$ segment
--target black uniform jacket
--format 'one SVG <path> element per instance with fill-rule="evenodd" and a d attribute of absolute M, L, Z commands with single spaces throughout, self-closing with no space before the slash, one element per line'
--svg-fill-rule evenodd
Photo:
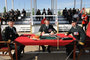
<path fill-rule="evenodd" d="M 40 32 L 51 33 L 53 31 L 55 34 L 57 32 L 52 25 L 49 24 L 48 28 L 45 24 L 42 24 L 39 30 Z"/>
<path fill-rule="evenodd" d="M 82 41 L 80 42 L 85 42 L 86 35 L 83 29 L 81 28 L 83 27 L 81 27 L 77 25 L 76 25 L 75 29 L 73 26 L 69 31 L 68 34 L 72 33 L 72 34 L 76 39 Z"/>
<path fill-rule="evenodd" d="M 4 30 L 3 36 L 4 40 L 8 41 L 10 39 L 11 41 L 15 41 L 13 40 L 15 39 L 19 36 L 16 31 L 16 29 L 17 28 L 13 27 L 12 28 L 8 26 L 8 28 L 7 26 Z"/>

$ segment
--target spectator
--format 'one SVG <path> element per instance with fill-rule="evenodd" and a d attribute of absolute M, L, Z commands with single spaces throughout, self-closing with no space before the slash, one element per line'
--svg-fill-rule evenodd
<path fill-rule="evenodd" d="M 85 14 L 85 8 L 82 8 L 80 12 L 80 15 L 82 21 L 82 15 Z"/>
<path fill-rule="evenodd" d="M 79 12 L 82 14 L 85 14 L 85 8 L 81 8 L 83 9 Z"/>
<path fill-rule="evenodd" d="M 8 14 L 9 16 L 11 13 L 11 11 L 9 11 Z"/>
<path fill-rule="evenodd" d="M 46 15 L 46 11 L 44 7 L 42 14 L 42 15 Z M 44 18 L 46 18 L 45 16 Z M 42 18 L 43 20 L 43 17 Z"/>
<path fill-rule="evenodd" d="M 79 18 L 80 21 L 81 19 L 81 14 L 79 8 L 77 11 Z"/>
<path fill-rule="evenodd" d="M 18 18 L 18 14 L 17 11 L 15 11 L 14 16 L 15 22 Z"/>
<path fill-rule="evenodd" d="M 21 18 L 26 16 L 26 11 L 23 8 L 22 15 L 20 14 L 20 11 L 18 9 L 15 11 L 12 8 L 11 10 L 3 14 L 3 17 L 1 22 L 1 24 L 3 24 L 4 20 L 6 25 L 7 24 L 7 22 L 9 19 L 12 19 L 14 20 L 17 21 L 17 20 L 20 17 L 20 20 Z M 20 15 L 21 15 L 21 16 Z M 23 15 L 23 16 L 22 15 Z M 21 16 L 22 16 L 22 17 Z"/>
<path fill-rule="evenodd" d="M 74 7 L 73 10 L 73 16 L 76 12 L 76 9 Z"/>
<path fill-rule="evenodd" d="M 64 18 L 67 18 L 67 9 L 66 7 L 63 11 L 63 14 Z"/>
<path fill-rule="evenodd" d="M 87 14 L 84 14 L 83 12 L 82 19 L 82 26 L 85 31 L 86 31 L 86 29 L 88 22 L 88 18 Z"/>
<path fill-rule="evenodd" d="M 52 15 L 52 13 L 50 9 L 48 7 L 47 15 Z M 51 16 L 48 17 L 49 20 L 53 20 L 53 17 Z"/>
<path fill-rule="evenodd" d="M 69 14 L 72 15 L 72 11 L 71 8 L 67 11 L 71 13 Z"/>
<path fill-rule="evenodd" d="M 77 11 L 73 16 L 73 18 L 74 18 L 77 20 L 77 24 L 79 20 L 79 15 Z"/>
<path fill-rule="evenodd" d="M 26 11 L 23 9 L 22 13 L 23 17 L 26 17 Z"/>
<path fill-rule="evenodd" d="M 41 15 L 41 13 L 39 9 L 38 9 L 36 13 L 36 15 Z M 42 18 L 40 17 L 36 17 L 36 20 L 40 20 Z"/>
<path fill-rule="evenodd" d="M 12 15 L 14 15 L 14 10 L 12 8 L 11 11 Z"/>
<path fill-rule="evenodd" d="M 78 14 L 80 14 L 80 10 L 78 8 L 77 10 Z"/>
<path fill-rule="evenodd" d="M 72 16 L 68 10 L 67 20 L 69 21 L 70 24 L 72 20 Z"/>
<path fill-rule="evenodd" d="M 20 12 L 17 8 L 17 12 L 18 18 L 20 16 Z"/>
<path fill-rule="evenodd" d="M 3 24 L 3 20 L 4 22 L 5 20 L 3 16 L 1 19 L 1 26 Z"/>
<path fill-rule="evenodd" d="M 44 7 L 42 14 L 42 15 L 46 15 L 46 11 Z"/>
<path fill-rule="evenodd" d="M 12 19 L 14 20 L 15 15 L 14 17 L 13 13 L 10 13 L 10 15 L 9 19 L 13 20 Z"/>
<path fill-rule="evenodd" d="M 79 16 L 78 17 L 78 12 L 76 12 L 73 16 L 73 18 L 78 18 Z"/>
<path fill-rule="evenodd" d="M 4 17 L 5 24 L 7 24 L 7 22 L 9 18 L 9 16 L 7 12 L 6 12 L 3 17 Z"/>

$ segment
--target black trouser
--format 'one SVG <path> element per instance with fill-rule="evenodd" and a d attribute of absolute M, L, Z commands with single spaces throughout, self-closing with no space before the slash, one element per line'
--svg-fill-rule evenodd
<path fill-rule="evenodd" d="M 19 46 L 17 46 L 17 48 L 18 58 L 20 58 L 21 53 L 24 49 L 25 46 L 23 45 Z M 15 49 L 15 48 L 14 44 L 11 44 L 10 47 L 11 49 Z M 16 54 L 14 51 L 13 57 L 15 60 L 16 56 L 15 54 Z"/>
<path fill-rule="evenodd" d="M 68 56 L 72 51 L 74 48 L 74 43 L 69 43 L 71 44 L 65 46 L 66 48 L 66 52 Z M 82 49 L 83 49 L 83 45 L 81 45 L 77 43 L 76 45 L 79 51 Z M 73 53 L 69 56 L 72 58 L 73 58 Z"/>
<path fill-rule="evenodd" d="M 82 24 L 82 28 L 86 27 L 85 28 L 84 30 L 86 31 L 87 28 L 87 24 Z"/>
<path fill-rule="evenodd" d="M 42 47 L 43 51 L 44 53 L 46 49 L 46 48 L 43 44 L 41 47 Z M 50 49 L 51 46 L 48 46 L 47 49 L 48 52 L 51 52 Z"/>

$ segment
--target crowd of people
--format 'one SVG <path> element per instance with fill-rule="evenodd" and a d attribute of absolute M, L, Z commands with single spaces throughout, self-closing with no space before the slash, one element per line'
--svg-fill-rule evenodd
<path fill-rule="evenodd" d="M 89 19 L 87 13 L 85 12 L 85 8 L 82 8 L 81 10 L 73 8 L 72 10 L 71 8 L 69 9 L 65 8 L 62 13 L 63 13 L 64 18 L 66 18 L 69 22 L 70 24 L 75 17 L 77 19 L 77 23 L 80 19 L 82 22 L 82 26 L 83 28 L 84 26 L 86 31 L 86 26 L 87 26 Z M 4 12 L 3 18 L 0 19 L 1 21 L 1 23 L 2 25 L 4 20 L 6 25 L 8 20 L 12 20 L 13 18 L 14 21 L 18 21 L 18 19 L 21 19 L 25 17 L 26 15 L 26 11 L 23 9 L 21 13 L 18 9 L 16 10 L 11 9 L 11 10 L 5 13 Z M 47 11 L 46 10 L 44 7 L 43 11 L 40 11 L 40 9 L 37 10 L 36 15 L 53 15 L 53 13 L 51 9 L 49 7 Z M 35 17 L 37 21 L 39 21 L 43 20 L 43 17 L 44 16 L 37 16 Z M 45 16 L 44 18 L 48 18 L 48 20 L 52 21 L 53 19 L 53 17 L 51 16 Z"/>
<path fill-rule="evenodd" d="M 53 14 L 51 10 L 50 9 L 49 7 L 46 13 L 46 9 L 44 8 L 42 12 L 41 14 L 41 11 L 39 9 L 37 10 L 36 15 L 52 15 Z M 41 17 L 36 17 L 36 20 L 40 20 L 44 18 Z M 48 17 L 44 17 L 47 18 L 50 20 L 54 19 L 50 16 Z"/>
<path fill-rule="evenodd" d="M 7 22 L 8 20 L 12 20 L 12 18 L 15 22 L 16 21 L 21 18 L 24 18 L 26 15 L 26 11 L 23 9 L 21 13 L 20 10 L 16 9 L 18 10 L 14 10 L 12 9 L 9 11 L 4 13 L 2 20 L 3 23 L 3 21 Z"/>
<path fill-rule="evenodd" d="M 78 9 L 73 8 L 72 10 L 71 8 L 69 9 L 65 8 L 63 11 L 63 15 L 65 19 L 66 17 L 70 24 L 72 20 L 74 18 L 80 18 L 81 20 L 80 10 Z"/>
<path fill-rule="evenodd" d="M 86 30 L 87 25 L 89 21 L 89 18 L 86 11 L 85 12 L 85 8 L 82 8 L 81 10 L 73 8 L 72 10 L 71 7 L 68 11 L 66 7 L 63 11 L 63 15 L 65 19 L 66 18 L 69 22 L 70 24 L 71 22 L 74 18 L 77 20 L 77 24 L 80 19 L 82 22 L 82 27 Z"/>

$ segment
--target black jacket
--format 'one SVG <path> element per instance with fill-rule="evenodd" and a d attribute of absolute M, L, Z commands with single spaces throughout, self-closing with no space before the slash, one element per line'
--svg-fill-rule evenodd
<path fill-rule="evenodd" d="M 85 42 L 86 35 L 84 31 L 80 26 L 76 25 L 76 28 L 72 27 L 69 31 L 68 34 L 70 34 L 71 33 L 76 39 L 82 41 L 80 42 Z"/>
<path fill-rule="evenodd" d="M 16 31 L 16 28 L 14 27 L 10 28 L 9 26 L 7 27 L 3 30 L 3 31 L 2 35 L 4 40 L 7 41 L 10 39 L 12 41 L 13 41 L 19 36 Z M 12 28 L 13 28 L 13 29 L 12 30 Z"/>
<path fill-rule="evenodd" d="M 42 24 L 39 30 L 39 32 L 51 33 L 53 31 L 55 34 L 56 32 L 56 31 L 53 27 L 52 25 L 49 25 L 47 29 L 47 26 L 44 24 Z"/>

